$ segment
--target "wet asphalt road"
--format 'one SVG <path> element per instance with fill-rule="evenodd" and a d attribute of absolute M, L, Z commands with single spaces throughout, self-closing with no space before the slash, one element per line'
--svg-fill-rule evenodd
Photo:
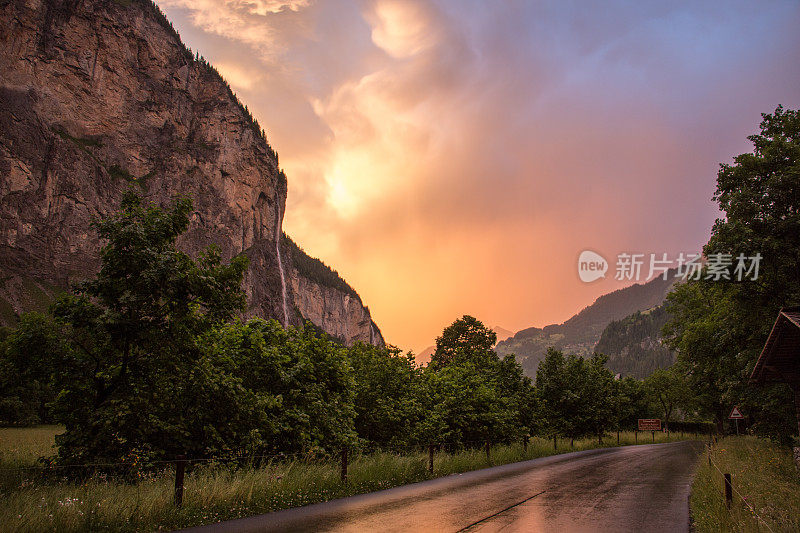
<path fill-rule="evenodd" d="M 373 532 L 383 531 L 488 532 L 546 532 L 647 531 L 681 532 L 689 530 L 688 496 L 693 472 L 702 444 L 694 441 L 632 446 L 570 453 L 445 477 L 377 492 L 194 529 L 199 532 L 320 531 Z"/>

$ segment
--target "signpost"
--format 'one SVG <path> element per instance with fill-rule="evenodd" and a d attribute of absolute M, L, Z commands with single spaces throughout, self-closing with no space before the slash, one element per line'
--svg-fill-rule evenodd
<path fill-rule="evenodd" d="M 661 431 L 661 419 L 638 419 L 638 431 L 651 431 L 652 441 L 654 442 L 654 437 L 655 431 Z"/>
<path fill-rule="evenodd" d="M 739 435 L 738 420 L 743 419 L 744 419 L 744 417 L 738 407 L 739 406 L 734 406 L 729 416 L 729 419 L 733 419 L 735 421 L 736 431 L 737 436 Z"/>

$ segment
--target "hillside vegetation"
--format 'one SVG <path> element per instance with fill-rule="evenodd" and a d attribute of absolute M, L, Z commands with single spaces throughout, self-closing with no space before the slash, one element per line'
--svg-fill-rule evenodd
<path fill-rule="evenodd" d="M 662 305 L 650 310 L 635 313 L 621 320 L 613 321 L 605 328 L 594 350 L 609 357 L 607 365 L 615 373 L 642 379 L 648 376 L 658 369 L 670 367 L 675 361 L 675 354 L 661 340 L 661 330 L 669 317 L 665 307 Z"/>
<path fill-rule="evenodd" d="M 498 344 L 496 350 L 500 355 L 515 354 L 522 365 L 527 375 L 534 376 L 540 362 L 544 357 L 548 348 L 552 347 L 570 353 L 590 356 L 607 325 L 613 321 L 623 319 L 634 313 L 646 310 L 661 305 L 675 281 L 674 272 L 670 271 L 667 281 L 659 277 L 646 283 L 633 285 L 601 296 L 592 304 L 562 324 L 555 324 L 540 328 L 533 327 L 519 331 L 512 337 Z"/>

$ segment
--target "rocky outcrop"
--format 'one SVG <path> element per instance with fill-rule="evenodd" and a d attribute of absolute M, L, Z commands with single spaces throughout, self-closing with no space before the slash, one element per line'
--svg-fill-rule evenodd
<path fill-rule="evenodd" d="M 179 195 L 192 196 L 195 210 L 189 230 L 178 244 L 193 256 L 212 244 L 217 245 L 226 259 L 245 252 L 252 261 L 244 283 L 248 301 L 247 315 L 276 318 L 284 322 L 284 302 L 278 257 L 287 183 L 263 131 L 215 70 L 201 58 L 188 51 L 161 12 L 149 0 L 103 1 L 59 0 L 0 0 L 0 227 L 0 319 L 35 306 L 24 288 L 34 286 L 47 295 L 97 271 L 99 242 L 90 221 L 116 209 L 124 191 L 133 186 L 149 200 L 164 205 Z M 290 323 L 299 324 L 305 317 L 346 342 L 373 338 L 368 310 L 348 295 L 304 278 L 290 263 L 285 271 Z M 317 296 L 325 293 L 325 312 L 320 313 Z"/>
<path fill-rule="evenodd" d="M 299 308 L 304 310 L 304 316 L 335 337 L 342 339 L 348 339 L 352 342 L 359 341 L 380 345 L 384 344 L 380 331 L 372 321 L 368 309 L 364 307 L 358 298 L 338 290 L 315 283 L 297 273 L 297 269 L 292 269 L 291 288 L 294 295 L 294 304 Z"/>

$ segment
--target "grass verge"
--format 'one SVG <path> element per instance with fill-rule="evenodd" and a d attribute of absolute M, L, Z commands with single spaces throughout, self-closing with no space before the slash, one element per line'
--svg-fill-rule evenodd
<path fill-rule="evenodd" d="M 728 437 L 720 441 L 701 458 L 692 487 L 690 502 L 693 527 L 698 533 L 713 532 L 779 532 L 800 531 L 800 478 L 793 462 L 791 450 L 754 437 Z M 733 497 L 731 508 L 727 508 L 724 497 L 724 472 L 732 475 Z"/>
<path fill-rule="evenodd" d="M 0 531 L 141 531 L 168 530 L 254 515 L 402 485 L 446 475 L 561 453 L 601 447 L 595 439 L 576 440 L 571 448 L 569 440 L 559 440 L 557 452 L 551 440 L 533 438 L 525 451 L 521 443 L 494 446 L 488 461 L 484 450 L 463 450 L 451 453 L 435 453 L 434 474 L 427 472 L 428 454 L 421 451 L 407 454 L 383 453 L 356 456 L 351 459 L 347 485 L 339 481 L 340 467 L 338 463 L 315 461 L 281 461 L 255 467 L 230 468 L 211 464 L 199 466 L 186 474 L 184 505 L 177 510 L 173 504 L 174 473 L 171 469 L 128 483 L 96 477 L 80 483 L 68 480 L 38 479 L 34 471 L 18 468 L 52 449 L 53 437 L 59 428 L 0 429 L 1 468 L 8 473 L 0 490 Z M 636 439 L 632 431 L 620 434 L 620 445 L 634 444 Z M 605 438 L 603 446 L 617 446 L 616 435 Z M 638 443 L 651 443 L 651 435 L 639 436 Z M 666 442 L 667 435 L 657 433 L 655 442 Z M 669 440 L 679 440 L 685 436 L 673 434 Z"/>

